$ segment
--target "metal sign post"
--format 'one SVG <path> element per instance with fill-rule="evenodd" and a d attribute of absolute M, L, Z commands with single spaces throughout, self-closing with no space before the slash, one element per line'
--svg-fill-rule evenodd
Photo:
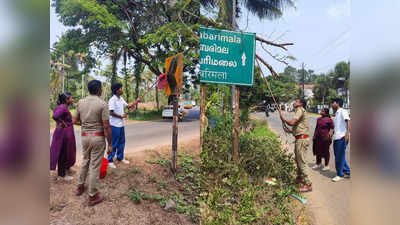
<path fill-rule="evenodd" d="M 177 150 L 178 132 L 178 128 L 177 124 L 178 118 L 178 97 L 179 96 L 175 95 L 173 97 L 173 125 L 172 144 L 172 171 L 175 175 L 176 170 L 177 154 Z"/>

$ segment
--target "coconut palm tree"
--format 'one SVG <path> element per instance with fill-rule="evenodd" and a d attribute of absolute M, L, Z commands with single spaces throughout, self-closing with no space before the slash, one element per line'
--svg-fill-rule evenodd
<path fill-rule="evenodd" d="M 294 0 L 241 0 L 243 1 L 237 0 L 200 0 L 201 5 L 205 7 L 218 7 L 219 11 L 218 20 L 224 24 L 232 24 L 233 1 L 236 1 L 237 10 L 235 11 L 240 11 L 240 6 L 245 7 L 249 11 L 261 19 L 276 19 L 282 16 L 283 10 L 288 7 L 294 7 Z M 234 15 L 237 17 L 239 15 Z"/>

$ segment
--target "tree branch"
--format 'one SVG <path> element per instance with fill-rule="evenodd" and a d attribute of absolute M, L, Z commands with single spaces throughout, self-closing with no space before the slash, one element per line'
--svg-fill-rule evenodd
<path fill-rule="evenodd" d="M 282 43 L 280 44 L 269 41 L 257 36 L 256 35 L 256 40 L 267 44 L 270 45 L 274 46 L 279 47 L 287 51 L 287 48 L 284 46 L 293 45 L 293 43 Z"/>
<path fill-rule="evenodd" d="M 265 49 L 262 42 L 261 46 L 264 50 L 265 51 L 273 58 L 278 61 L 286 65 L 287 66 L 290 64 L 288 63 L 281 58 L 275 57 L 277 56 L 272 55 L 271 51 L 270 53 L 266 48 Z"/>
<path fill-rule="evenodd" d="M 274 71 L 274 70 L 271 65 L 270 65 L 264 61 L 261 57 L 256 54 L 256 58 L 264 64 L 270 71 L 273 77 L 276 78 L 280 76 Z"/>

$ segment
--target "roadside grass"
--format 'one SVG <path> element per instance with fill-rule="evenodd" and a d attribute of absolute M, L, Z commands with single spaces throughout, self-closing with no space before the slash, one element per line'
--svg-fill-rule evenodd
<path fill-rule="evenodd" d="M 158 202 L 161 208 L 165 208 L 168 202 L 172 202 L 168 209 L 178 213 L 187 215 L 193 223 L 199 223 L 199 219 L 200 219 L 198 202 L 200 181 L 199 170 L 200 163 L 193 154 L 189 154 L 178 152 L 177 165 L 177 171 L 174 178 L 174 182 L 169 182 L 165 179 L 154 176 L 148 176 L 148 182 L 157 186 L 158 194 L 146 193 L 146 191 L 141 191 L 135 188 L 131 189 L 128 194 L 129 197 L 134 204 L 139 204 L 143 201 Z M 146 163 L 158 166 L 169 171 L 171 165 L 171 161 L 163 157 L 157 157 L 159 158 L 145 160 Z"/>
<path fill-rule="evenodd" d="M 203 150 L 201 154 L 201 171 L 202 175 L 200 208 L 201 212 L 202 224 L 206 225 L 267 224 L 279 225 L 286 224 L 295 224 L 295 213 L 293 209 L 291 194 L 299 194 L 293 183 L 295 168 L 292 160 L 292 156 L 283 150 L 277 135 L 268 129 L 264 121 L 250 120 L 253 130 L 242 133 L 239 137 L 239 161 L 234 163 L 232 153 L 233 134 L 225 131 L 233 130 L 233 123 L 230 115 L 224 115 L 215 125 L 212 129 L 207 130 L 204 134 Z M 276 178 L 276 185 L 271 185 L 264 182 L 269 178 Z"/>
<path fill-rule="evenodd" d="M 145 121 L 156 120 L 162 119 L 162 110 L 146 110 L 145 108 L 143 109 L 136 110 L 130 113 L 129 112 L 128 118 L 131 120 Z"/>
<path fill-rule="evenodd" d="M 272 131 L 265 126 L 263 125 L 265 124 L 256 123 L 255 127 L 253 131 L 253 134 L 260 137 L 271 137 L 278 138 L 278 136 Z"/>

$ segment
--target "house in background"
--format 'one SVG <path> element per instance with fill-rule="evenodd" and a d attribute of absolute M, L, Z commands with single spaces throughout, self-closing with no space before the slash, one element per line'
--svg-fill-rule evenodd
<path fill-rule="evenodd" d="M 313 91 L 314 85 L 304 85 L 304 90 L 305 99 L 309 99 L 313 97 L 314 95 Z M 296 85 L 296 88 L 302 89 L 303 87 L 302 85 Z"/>

